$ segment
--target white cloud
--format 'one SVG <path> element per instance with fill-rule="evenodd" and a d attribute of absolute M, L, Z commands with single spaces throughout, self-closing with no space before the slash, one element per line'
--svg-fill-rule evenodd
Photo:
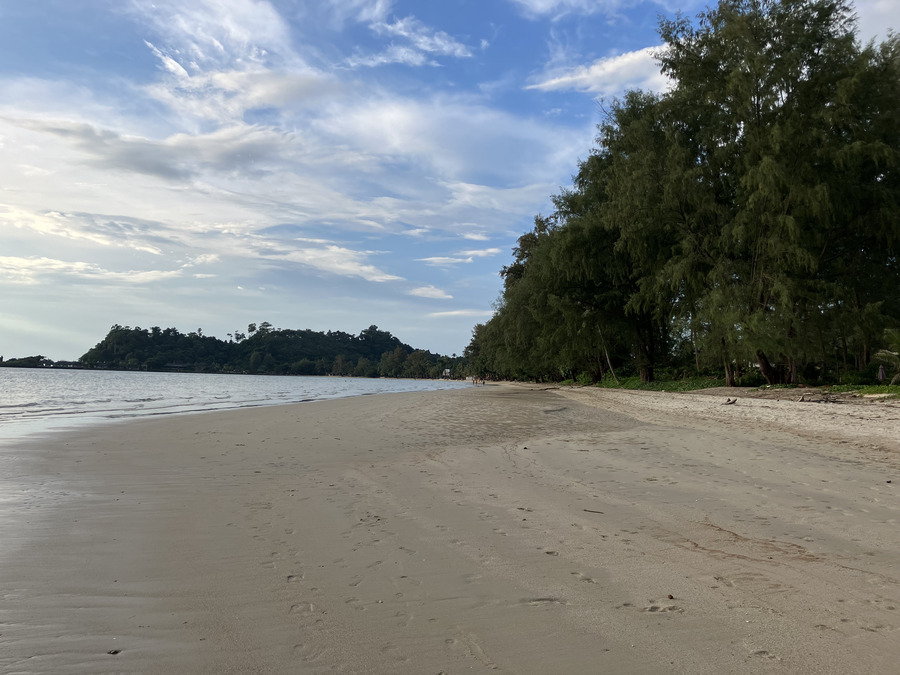
<path fill-rule="evenodd" d="M 270 108 L 284 108 L 279 113 L 296 112 L 318 104 L 321 100 L 342 94 L 342 86 L 331 76 L 309 67 L 298 67 L 291 71 L 279 71 L 258 67 L 242 70 L 224 69 L 166 78 L 146 86 L 145 91 L 149 97 L 164 104 L 187 121 L 194 119 L 226 123 L 240 123 L 249 111 Z"/>
<path fill-rule="evenodd" d="M 529 85 L 527 89 L 550 91 L 572 90 L 587 93 L 608 96 L 618 95 L 629 89 L 638 89 L 661 92 L 668 88 L 670 82 L 662 73 L 654 55 L 661 47 L 655 46 L 597 60 L 592 64 L 552 70 L 542 75 L 539 82 Z"/>
<path fill-rule="evenodd" d="M 466 258 L 443 256 L 434 256 L 430 257 L 417 259 L 419 262 L 423 262 L 431 266 L 453 266 L 461 264 L 472 263 L 474 258 L 470 257 L 464 257 Z"/>
<path fill-rule="evenodd" d="M 169 46 L 168 50 L 159 50 L 188 72 L 194 72 L 231 66 L 241 70 L 252 69 L 254 64 L 269 64 L 292 59 L 293 52 L 289 27 L 271 3 L 265 0 L 196 0 L 186 3 L 181 0 L 132 0 L 130 7 L 142 23 L 150 24 Z"/>
<path fill-rule="evenodd" d="M 340 22 L 351 20 L 360 23 L 368 23 L 385 21 L 393 6 L 393 0 L 327 0 L 333 14 Z"/>
<path fill-rule="evenodd" d="M 623 4 L 621 0 L 511 0 L 513 4 L 519 6 L 527 16 L 537 17 L 549 15 L 558 16 L 571 13 L 586 15 L 611 12 L 617 9 Z"/>
<path fill-rule="evenodd" d="M 409 46 L 393 45 L 382 53 L 356 56 L 348 58 L 347 62 L 350 67 L 374 67 L 393 64 L 399 64 L 416 67 L 426 65 L 440 65 L 435 61 L 429 58 L 423 53 Z"/>
<path fill-rule="evenodd" d="M 384 51 L 374 54 L 358 54 L 348 59 L 347 63 L 352 67 L 366 66 L 371 67 L 390 64 L 401 64 L 411 66 L 440 65 L 435 57 L 446 56 L 456 58 L 469 58 L 473 54 L 468 47 L 445 32 L 432 29 L 413 16 L 388 22 L 383 16 L 381 20 L 371 22 L 370 28 L 375 34 L 392 40 Z M 392 41 L 401 40 L 399 44 Z"/>
<path fill-rule="evenodd" d="M 334 78 L 309 65 L 294 48 L 288 25 L 269 2 L 261 0 L 197 0 L 188 4 L 175 0 L 161 0 L 152 4 L 133 0 L 132 7 L 141 22 L 153 27 L 158 37 L 144 41 L 159 61 L 163 77 L 145 87 L 145 94 L 167 106 L 186 121 L 240 122 L 246 112 L 260 108 L 285 106 L 289 111 L 307 107 L 322 97 L 341 92 Z"/>
<path fill-rule="evenodd" d="M 413 228 L 402 232 L 404 235 L 416 238 L 420 238 L 429 233 L 431 231 L 427 228 Z"/>
<path fill-rule="evenodd" d="M 705 4 L 700 0 L 634 0 L 509 0 L 515 5 L 521 8 L 524 14 L 531 18 L 540 18 L 549 16 L 553 19 L 558 19 L 567 15 L 575 15 L 586 16 L 600 14 L 604 14 L 614 17 L 624 10 L 631 9 L 640 4 L 656 5 L 668 14 L 672 14 L 678 11 L 687 12 Z"/>
<path fill-rule="evenodd" d="M 103 268 L 93 263 L 64 261 L 45 257 L 30 257 L 0 256 L 0 277 L 7 281 L 19 284 L 33 284 L 38 282 L 39 276 L 56 275 L 87 280 L 124 282 L 137 284 L 150 283 L 182 276 L 181 270 L 159 270 L 114 272 Z"/>
<path fill-rule="evenodd" d="M 0 224 L 10 227 L 30 230 L 44 236 L 80 241 L 104 247 L 127 248 L 159 256 L 163 253 L 158 246 L 151 243 L 152 236 L 149 231 L 149 224 L 136 220 L 96 214 L 85 214 L 63 213 L 55 211 L 33 212 L 13 206 L 0 205 Z"/>
<path fill-rule="evenodd" d="M 380 22 L 372 24 L 372 28 L 377 34 L 406 39 L 417 50 L 432 54 L 452 56 L 458 58 L 470 57 L 472 54 L 468 47 L 457 41 L 448 34 L 442 31 L 434 31 L 413 16 L 394 21 L 393 23 Z"/>
<path fill-rule="evenodd" d="M 215 263 L 220 261 L 220 257 L 218 254 L 208 253 L 209 254 L 192 255 L 188 257 L 188 261 L 181 266 L 184 268 L 193 267 L 199 265 L 203 265 Z"/>
<path fill-rule="evenodd" d="M 429 313 L 428 316 L 435 318 L 460 317 L 483 317 L 488 318 L 493 316 L 494 312 L 490 310 L 484 310 L 465 309 L 461 310 L 457 310 Z"/>
<path fill-rule="evenodd" d="M 459 255 L 470 257 L 491 257 L 500 253 L 502 249 L 496 248 L 490 248 L 488 249 L 467 250 L 459 253 Z"/>
<path fill-rule="evenodd" d="M 423 287 L 415 288 L 409 291 L 409 294 L 414 296 L 433 299 L 452 299 L 453 296 L 438 288 L 432 285 L 430 285 Z"/>
<path fill-rule="evenodd" d="M 379 282 L 402 280 L 402 277 L 390 274 L 364 262 L 365 258 L 372 252 L 353 251 L 345 247 L 331 245 L 320 248 L 304 248 L 292 251 L 285 254 L 268 256 L 272 259 L 281 259 L 302 264 L 328 273 L 350 276 L 357 276 L 368 281 Z"/>

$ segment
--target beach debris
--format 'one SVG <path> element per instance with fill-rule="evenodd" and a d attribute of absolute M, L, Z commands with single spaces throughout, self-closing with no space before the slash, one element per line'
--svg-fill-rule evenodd
<path fill-rule="evenodd" d="M 738 399 L 736 398 L 733 399 L 729 397 L 726 400 L 722 405 L 731 405 L 736 403 Z"/>
<path fill-rule="evenodd" d="M 601 511 L 589 509 L 587 509 L 586 508 L 582 510 L 585 512 L 599 514 L 603 514 L 603 512 Z"/>
<path fill-rule="evenodd" d="M 107 654 L 112 655 L 116 655 L 120 654 L 122 650 L 120 649 L 112 649 L 107 652 Z"/>
<path fill-rule="evenodd" d="M 675 598 L 674 597 L 672 594 L 670 594 L 666 597 L 671 600 Z"/>

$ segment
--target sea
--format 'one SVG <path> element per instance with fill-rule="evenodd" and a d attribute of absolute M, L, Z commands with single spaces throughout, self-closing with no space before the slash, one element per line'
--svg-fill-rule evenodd
<path fill-rule="evenodd" d="M 375 394 L 438 390 L 465 387 L 462 381 L 373 378 L 285 376 L 140 372 L 66 369 L 36 369 L 0 368 L 0 442 L 19 439 L 29 435 L 130 418 L 178 414 L 304 402 Z"/>

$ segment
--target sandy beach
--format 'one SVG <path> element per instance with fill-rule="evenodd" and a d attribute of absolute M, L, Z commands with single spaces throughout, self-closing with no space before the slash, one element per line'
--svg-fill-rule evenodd
<path fill-rule="evenodd" d="M 630 673 L 897 673 L 900 665 L 900 402 L 823 403 L 745 396 L 725 406 L 726 393 L 676 394 L 490 385 L 451 391 L 371 396 L 255 409 L 147 419 L 56 434 L 1 448 L 0 672 L 7 673 Z"/>

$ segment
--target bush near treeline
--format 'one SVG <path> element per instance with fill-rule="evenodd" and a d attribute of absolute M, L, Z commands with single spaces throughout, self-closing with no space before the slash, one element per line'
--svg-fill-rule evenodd
<path fill-rule="evenodd" d="M 659 22 L 662 45 L 656 57 L 672 88 L 661 94 L 630 90 L 622 99 L 605 103 L 595 149 L 578 166 L 573 185 L 553 197 L 554 213 L 536 216 L 533 230 L 519 238 L 512 263 L 500 271 L 505 284 L 493 319 L 476 327 L 466 353 L 474 371 L 493 378 L 599 380 L 605 376 L 637 374 L 645 384 L 657 378 L 718 373 L 730 385 L 747 378 L 771 384 L 875 380 L 879 359 L 887 365 L 900 349 L 889 343 L 900 318 L 900 35 L 891 35 L 882 43 L 860 44 L 851 5 L 841 0 L 727 0 L 701 14 L 695 22 L 681 16 Z"/>
<path fill-rule="evenodd" d="M 341 331 L 318 332 L 310 330 L 275 329 L 269 322 L 250 324 L 246 333 L 239 331 L 228 335 L 227 341 L 203 334 L 201 330 L 184 334 L 175 328 L 145 328 L 114 325 L 105 338 L 80 358 L 80 365 L 90 368 L 165 371 L 212 372 L 293 375 L 349 375 L 369 377 L 439 378 L 446 368 L 461 378 L 461 358 L 452 358 L 414 349 L 386 331 L 371 326 L 355 336 Z"/>

